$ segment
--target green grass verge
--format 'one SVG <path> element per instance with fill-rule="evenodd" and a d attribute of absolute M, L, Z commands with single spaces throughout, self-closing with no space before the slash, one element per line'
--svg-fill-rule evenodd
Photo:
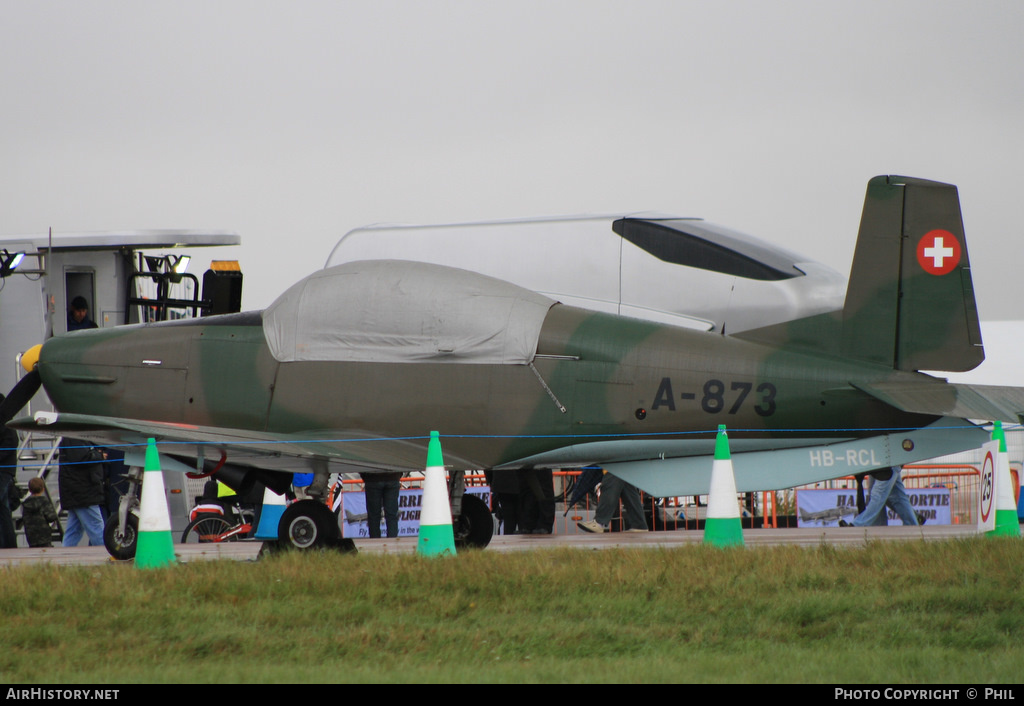
<path fill-rule="evenodd" d="M 3 592 L 0 608 L 4 650 L 0 650 L 0 683 L 269 682 L 824 682 L 828 683 L 1019 682 L 1024 655 L 1024 543 L 1018 539 L 981 538 L 968 541 L 872 544 L 865 549 L 779 547 L 720 549 L 698 546 L 667 550 L 545 551 L 513 553 L 464 552 L 454 559 L 384 555 L 286 554 L 251 563 L 199 562 L 146 572 L 122 565 L 94 567 L 27 566 L 0 570 Z"/>

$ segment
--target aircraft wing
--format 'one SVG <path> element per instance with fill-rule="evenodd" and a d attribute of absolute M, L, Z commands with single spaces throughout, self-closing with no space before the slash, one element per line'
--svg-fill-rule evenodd
<path fill-rule="evenodd" d="M 285 434 L 88 415 L 41 412 L 32 417 L 22 417 L 8 424 L 13 428 L 86 440 L 99 445 L 126 447 L 146 444 L 148 438 L 155 438 L 162 454 L 214 459 L 223 452 L 232 464 L 286 472 L 310 472 L 321 470 L 338 472 L 393 471 L 411 472 L 424 470 L 429 437 L 382 439 L 376 434 L 359 430 L 300 432 Z M 472 467 L 471 462 L 446 454 L 446 462 Z"/>
<path fill-rule="evenodd" d="M 936 414 L 967 419 L 1024 423 L 1024 388 L 953 383 L 937 380 L 923 379 L 919 380 L 852 385 L 858 389 L 900 410 L 913 413 Z"/>

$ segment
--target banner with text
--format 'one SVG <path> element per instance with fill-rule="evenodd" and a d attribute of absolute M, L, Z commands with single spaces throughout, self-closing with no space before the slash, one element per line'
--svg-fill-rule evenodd
<path fill-rule="evenodd" d="M 335 500 L 334 512 L 341 512 L 340 523 L 343 536 L 351 539 L 369 538 L 368 518 L 364 492 L 345 492 L 340 494 L 340 500 Z M 410 536 L 414 537 L 418 535 L 422 497 L 422 489 L 401 489 L 399 496 L 399 537 Z M 476 496 L 491 507 L 490 488 L 486 486 L 476 486 L 466 489 L 466 494 Z M 386 536 L 385 522 L 382 512 L 381 521 L 381 537 Z"/>

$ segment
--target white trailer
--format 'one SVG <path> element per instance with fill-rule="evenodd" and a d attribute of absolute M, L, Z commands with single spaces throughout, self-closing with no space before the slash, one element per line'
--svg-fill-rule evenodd
<path fill-rule="evenodd" d="M 0 285 L 0 392 L 7 393 L 22 375 L 16 361 L 20 353 L 52 336 L 66 333 L 70 303 L 77 296 L 84 297 L 89 306 L 89 316 L 101 328 L 160 319 L 200 315 L 209 304 L 202 299 L 198 279 L 184 270 L 187 249 L 220 246 L 238 246 L 241 236 L 230 232 L 204 231 L 156 230 L 144 231 L 89 233 L 64 233 L 0 237 L 0 258 L 14 260 L 21 254 L 21 262 L 12 270 L 4 269 Z"/>
<path fill-rule="evenodd" d="M 0 392 L 6 394 L 13 389 L 24 373 L 19 363 L 21 353 L 50 337 L 68 333 L 70 303 L 77 297 L 85 298 L 89 316 L 100 328 L 239 310 L 241 302 L 241 273 L 235 261 L 224 261 L 203 276 L 203 283 L 186 269 L 188 249 L 240 245 L 240 236 L 231 232 L 158 230 L 92 233 L 61 233 L 0 237 Z M 28 436 L 20 439 L 16 480 L 21 495 L 30 476 L 47 477 L 47 486 L 56 501 L 56 475 L 47 476 L 56 463 L 56 447 L 61 438 Z M 182 473 L 166 473 L 165 480 L 173 527 L 183 529 L 189 506 Z M 52 409 L 45 395 L 37 395 L 24 414 Z"/>

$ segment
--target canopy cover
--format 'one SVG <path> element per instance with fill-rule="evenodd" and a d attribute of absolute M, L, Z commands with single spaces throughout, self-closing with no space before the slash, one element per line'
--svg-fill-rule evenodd
<path fill-rule="evenodd" d="M 263 314 L 264 333 L 273 356 L 280 362 L 310 361 L 417 362 L 494 364 L 527 364 L 534 358 L 542 324 L 554 300 L 513 284 L 465 270 L 427 263 L 392 260 L 354 261 L 318 271 L 289 288 Z"/>

